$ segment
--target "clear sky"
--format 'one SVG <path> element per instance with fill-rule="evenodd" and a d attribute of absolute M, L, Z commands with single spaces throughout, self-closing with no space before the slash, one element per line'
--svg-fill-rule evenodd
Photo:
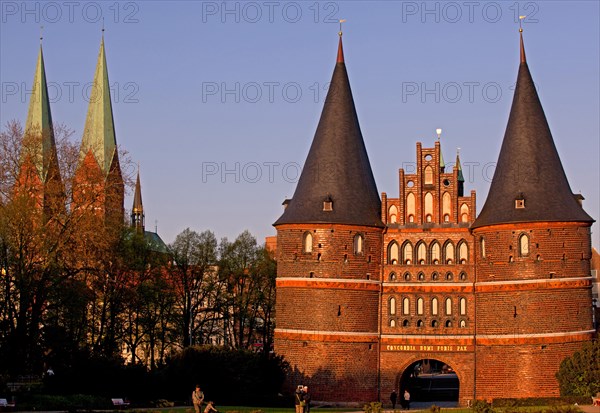
<path fill-rule="evenodd" d="M 600 14 L 598 1 L 281 1 L 105 1 L 1 1 L 0 39 L 1 124 L 16 118 L 24 124 L 38 50 L 40 26 L 44 26 L 43 46 L 54 121 L 70 126 L 80 140 L 101 37 L 102 17 L 106 28 L 105 39 L 117 139 L 140 165 L 147 229 L 153 229 L 157 220 L 159 233 L 168 244 L 185 228 L 214 231 L 217 236 L 233 238 L 246 228 L 260 239 L 276 233 L 271 224 L 282 214 L 281 201 L 292 196 L 298 176 L 313 137 L 335 62 L 338 38 L 338 19 L 348 19 L 343 28 L 345 57 L 361 126 L 379 191 L 398 196 L 398 168 L 415 163 L 415 142 L 431 146 L 436 138 L 435 128 L 442 128 L 442 148 L 448 164 L 460 146 L 467 191 L 477 189 L 478 210 L 483 206 L 507 122 L 519 63 L 518 15 L 527 15 L 523 24 L 527 59 L 572 190 L 585 195 L 584 207 L 596 220 L 600 219 L 600 124 Z M 599 249 L 598 223 L 593 226 L 593 244 Z M 126 208 L 131 208 L 132 193 L 126 199 Z"/>

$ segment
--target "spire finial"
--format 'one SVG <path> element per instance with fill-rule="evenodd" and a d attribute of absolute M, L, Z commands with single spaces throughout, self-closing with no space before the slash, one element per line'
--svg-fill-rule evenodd
<path fill-rule="evenodd" d="M 462 148 L 458 147 L 456 148 L 457 158 L 459 158 L 460 154 L 460 149 Z"/>
<path fill-rule="evenodd" d="M 42 44 L 43 36 L 43 31 L 44 27 L 42 24 L 40 27 L 40 45 Z"/>
<path fill-rule="evenodd" d="M 339 22 L 340 26 L 339 37 L 339 42 L 337 59 L 337 63 L 344 63 L 344 59 L 342 41 L 342 33 L 343 35 L 342 28 L 342 23 L 346 22 L 346 19 L 340 19 Z"/>
<path fill-rule="evenodd" d="M 158 220 L 155 220 L 155 233 L 157 233 L 157 230 Z"/>
<path fill-rule="evenodd" d="M 442 132 L 442 129 L 441 128 L 437 128 L 436 131 L 438 141 L 440 141 L 441 136 Z"/>
<path fill-rule="evenodd" d="M 523 34 L 522 21 L 527 17 L 524 15 L 520 16 L 519 15 L 519 19 L 520 47 L 520 62 L 522 63 L 526 63 L 526 58 L 524 46 L 523 37 L 522 32 Z"/>
<path fill-rule="evenodd" d="M 339 20 L 340 28 L 338 33 L 341 38 L 343 34 L 342 28 L 342 24 L 347 21 L 346 20 L 346 19 L 341 19 Z"/>

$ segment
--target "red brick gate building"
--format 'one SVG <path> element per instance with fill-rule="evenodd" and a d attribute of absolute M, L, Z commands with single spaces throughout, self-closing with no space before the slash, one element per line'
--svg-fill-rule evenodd
<path fill-rule="evenodd" d="M 593 337 L 590 269 L 592 220 L 571 191 L 531 77 L 521 37 L 521 61 L 512 108 L 489 195 L 477 218 L 475 192 L 464 195 L 464 179 L 458 154 L 453 168 L 446 167 L 439 141 L 429 149 L 417 143 L 415 171 L 399 171 L 399 197 L 379 196 L 362 136 L 346 70 L 340 34 L 337 62 L 321 118 L 293 198 L 286 201 L 283 215 L 276 221 L 278 265 L 275 350 L 290 362 L 292 369 L 288 382 L 290 389 L 299 384 L 308 384 L 315 400 L 347 402 L 386 401 L 392 390 L 402 391 L 434 366 L 442 366 L 443 373 L 458 379 L 458 402 L 465 405 L 469 400 L 502 397 L 559 396 L 555 374 L 561 361 Z"/>

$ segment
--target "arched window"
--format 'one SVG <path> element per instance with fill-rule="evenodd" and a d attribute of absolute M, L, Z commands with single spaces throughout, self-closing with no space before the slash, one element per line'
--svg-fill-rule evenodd
<path fill-rule="evenodd" d="M 447 320 L 445 323 L 445 327 L 452 327 L 452 322 L 451 320 Z"/>
<path fill-rule="evenodd" d="M 403 315 L 407 315 L 410 314 L 410 301 L 408 297 L 404 297 L 406 298 L 403 298 Z"/>
<path fill-rule="evenodd" d="M 409 325 L 409 320 L 405 320 L 407 319 L 403 320 L 402 326 L 404 327 L 408 327 Z"/>
<path fill-rule="evenodd" d="M 460 302 L 459 300 L 460 306 L 460 315 L 466 315 L 467 308 L 466 307 L 466 298 L 460 298 Z"/>
<path fill-rule="evenodd" d="M 389 244 L 388 249 L 388 264 L 396 264 L 398 263 L 399 253 L 399 247 L 397 241 L 393 241 Z"/>
<path fill-rule="evenodd" d="M 484 237 L 482 237 L 480 238 L 481 254 L 482 258 L 486 259 L 486 252 L 485 241 Z"/>
<path fill-rule="evenodd" d="M 420 281 L 424 281 L 425 279 L 425 274 L 423 272 L 419 272 L 418 276 L 418 280 Z"/>
<path fill-rule="evenodd" d="M 461 218 L 461 222 L 465 223 L 469 222 L 469 207 L 465 204 L 463 203 L 460 208 Z"/>
<path fill-rule="evenodd" d="M 447 264 L 453 264 L 454 262 L 454 245 L 449 240 L 445 246 L 444 257 L 444 262 Z"/>
<path fill-rule="evenodd" d="M 312 233 L 308 231 L 304 233 L 303 240 L 303 251 L 306 253 L 312 253 L 313 251 L 313 237 Z"/>
<path fill-rule="evenodd" d="M 407 221 L 412 223 L 413 221 L 414 223 L 414 217 L 416 214 L 416 199 L 414 194 L 413 193 L 409 193 L 406 198 L 406 207 Z"/>
<path fill-rule="evenodd" d="M 395 319 L 391 319 L 390 322 L 390 327 L 396 327 L 396 321 Z"/>
<path fill-rule="evenodd" d="M 435 296 L 431 301 L 431 314 L 434 315 L 438 315 L 438 300 Z"/>
<path fill-rule="evenodd" d="M 452 313 L 452 299 L 448 297 L 445 301 L 445 311 L 446 315 L 451 315 Z"/>
<path fill-rule="evenodd" d="M 426 166 L 424 170 L 424 181 L 425 185 L 429 185 L 433 184 L 433 168 L 430 166 Z"/>
<path fill-rule="evenodd" d="M 429 192 L 428 191 L 425 195 L 424 200 L 424 211 L 426 219 L 425 221 L 428 222 L 432 222 L 433 212 L 433 195 Z"/>
<path fill-rule="evenodd" d="M 525 257 L 529 255 L 529 238 L 526 234 L 522 234 L 519 238 L 519 249 L 520 255 L 521 257 Z"/>
<path fill-rule="evenodd" d="M 467 243 L 463 241 L 459 245 L 458 249 L 459 255 L 459 263 L 464 264 L 468 263 L 468 248 Z"/>
<path fill-rule="evenodd" d="M 446 275 L 446 280 L 450 281 L 453 279 L 453 275 L 452 272 L 447 272 Z"/>
<path fill-rule="evenodd" d="M 439 278 L 439 274 L 437 272 L 433 272 L 432 275 L 432 280 L 437 281 Z"/>
<path fill-rule="evenodd" d="M 392 281 L 396 281 L 397 278 L 395 273 L 393 272 L 392 271 L 389 275 L 389 280 Z"/>
<path fill-rule="evenodd" d="M 431 250 L 431 263 L 435 265 L 439 264 L 440 262 L 441 255 L 441 251 L 439 243 L 436 241 L 432 243 Z"/>
<path fill-rule="evenodd" d="M 460 322 L 459 327 L 461 328 L 465 328 L 466 326 L 466 321 L 464 320 L 460 320 Z"/>
<path fill-rule="evenodd" d="M 354 238 L 354 253 L 357 254 L 363 254 L 364 246 L 364 238 L 362 234 L 356 234 Z"/>
<path fill-rule="evenodd" d="M 418 315 L 422 315 L 424 311 L 424 302 L 423 298 L 419 297 L 417 300 L 417 313 Z"/>
<path fill-rule="evenodd" d="M 397 207 L 394 205 L 392 205 L 389 209 L 389 222 L 392 223 L 396 223 L 397 221 L 397 213 L 398 215 Z"/>
<path fill-rule="evenodd" d="M 406 272 L 405 274 L 404 272 L 404 280 L 406 281 L 410 281 L 411 277 L 411 276 L 410 272 Z"/>
<path fill-rule="evenodd" d="M 411 242 L 406 242 L 403 247 L 402 250 L 402 262 L 405 264 L 412 264 L 413 254 L 413 249 L 412 244 L 409 243 Z"/>
<path fill-rule="evenodd" d="M 426 263 L 426 253 L 427 249 L 425 244 L 424 242 L 420 242 L 417 247 L 417 263 L 421 265 L 427 264 Z"/>
<path fill-rule="evenodd" d="M 446 192 L 445 191 L 442 197 L 442 213 L 444 217 L 444 222 L 448 222 L 450 221 L 450 217 L 452 213 L 451 206 L 451 197 L 450 193 Z"/>
<path fill-rule="evenodd" d="M 417 323 L 417 327 L 419 327 L 419 328 L 424 326 L 424 324 L 423 320 L 418 320 Z"/>
<path fill-rule="evenodd" d="M 436 320 L 432 320 L 431 325 L 432 327 L 437 328 L 439 325 L 438 321 Z"/>
<path fill-rule="evenodd" d="M 390 315 L 395 315 L 396 313 L 396 299 L 393 297 L 391 297 L 389 301 L 389 309 Z"/>

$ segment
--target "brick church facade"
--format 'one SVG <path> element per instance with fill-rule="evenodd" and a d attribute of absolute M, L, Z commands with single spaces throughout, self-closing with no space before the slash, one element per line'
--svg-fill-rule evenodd
<path fill-rule="evenodd" d="M 590 264 L 592 219 L 583 209 L 577 197 L 571 191 L 529 71 L 521 33 L 520 46 L 521 60 L 513 102 L 494 178 L 480 214 L 476 216 L 476 192 L 465 194 L 463 175 L 458 154 L 453 168 L 446 167 L 438 138 L 432 148 L 417 143 L 415 171 L 399 171 L 398 197 L 379 195 L 369 163 L 348 78 L 340 35 L 337 60 L 323 112 L 293 198 L 284 202 L 284 213 L 274 224 L 277 230 L 277 289 L 275 351 L 289 360 L 292 370 L 287 380 L 290 389 L 301 383 L 309 386 L 314 400 L 345 402 L 387 401 L 392 390 L 404 391 L 415 377 L 435 367 L 458 378 L 458 404 L 467 405 L 469 400 L 505 397 L 559 396 L 555 375 L 561 361 L 593 338 Z"/>

